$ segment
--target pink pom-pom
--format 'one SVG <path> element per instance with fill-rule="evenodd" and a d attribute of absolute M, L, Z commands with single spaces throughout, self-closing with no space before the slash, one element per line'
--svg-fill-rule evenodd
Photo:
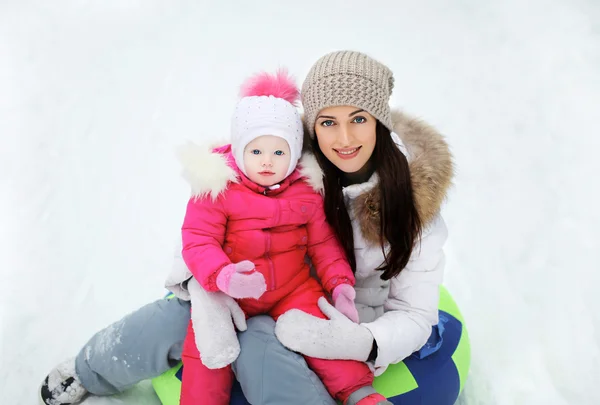
<path fill-rule="evenodd" d="M 240 94 L 243 97 L 258 96 L 272 96 L 278 98 L 284 99 L 290 103 L 295 105 L 299 98 L 299 91 L 292 77 L 288 75 L 287 70 L 280 68 L 274 75 L 266 72 L 262 72 L 255 75 L 246 80 L 241 87 Z"/>

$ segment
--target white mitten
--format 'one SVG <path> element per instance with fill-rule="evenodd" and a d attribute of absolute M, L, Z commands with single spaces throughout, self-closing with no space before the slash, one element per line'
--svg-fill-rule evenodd
<path fill-rule="evenodd" d="M 195 340 L 203 364 L 210 369 L 223 368 L 236 360 L 240 352 L 240 347 L 235 327 L 241 331 L 245 331 L 247 327 L 244 313 L 235 300 L 222 292 L 206 292 L 195 279 L 191 278 L 188 283 L 188 288 L 191 298 L 191 317 L 195 335 Z"/>
<path fill-rule="evenodd" d="M 329 303 L 323 296 L 318 302 L 319 308 L 329 319 L 321 319 L 297 309 L 293 309 L 280 316 L 276 324 L 275 333 L 279 341 L 286 347 L 291 350 L 310 357 L 328 359 L 366 361 L 372 349 L 374 339 L 370 331 L 365 327 L 352 321 Z"/>

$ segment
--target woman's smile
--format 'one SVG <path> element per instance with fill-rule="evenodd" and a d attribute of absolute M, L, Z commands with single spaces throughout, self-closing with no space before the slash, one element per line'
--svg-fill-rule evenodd
<path fill-rule="evenodd" d="M 346 160 L 351 159 L 357 156 L 362 146 L 357 146 L 359 147 L 351 148 L 338 148 L 340 149 L 333 148 L 333 150 L 337 153 L 340 158 Z"/>

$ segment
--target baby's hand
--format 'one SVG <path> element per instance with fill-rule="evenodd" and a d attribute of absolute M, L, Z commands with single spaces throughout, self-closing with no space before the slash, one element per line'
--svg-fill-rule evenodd
<path fill-rule="evenodd" d="M 341 284 L 334 288 L 332 295 L 333 300 L 335 308 L 354 322 L 357 323 L 359 322 L 359 318 L 357 310 L 354 301 L 356 294 L 355 290 L 351 285 L 347 284 Z"/>
<path fill-rule="evenodd" d="M 219 273 L 216 280 L 217 287 L 222 291 L 234 298 L 253 298 L 258 300 L 266 290 L 266 283 L 263 275 L 255 270 L 255 265 L 249 261 L 245 260 L 238 263 L 233 263 L 226 266 Z"/>

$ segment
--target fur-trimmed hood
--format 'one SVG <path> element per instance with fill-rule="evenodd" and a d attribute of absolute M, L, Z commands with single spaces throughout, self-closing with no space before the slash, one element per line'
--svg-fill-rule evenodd
<path fill-rule="evenodd" d="M 218 147 L 213 144 L 199 145 L 192 142 L 188 142 L 178 149 L 177 154 L 183 168 L 182 175 L 186 181 L 190 184 L 192 197 L 203 197 L 209 195 L 214 200 L 223 192 L 227 190 L 231 183 L 243 183 L 254 191 L 262 193 L 266 189 L 274 193 L 281 191 L 290 184 L 300 179 L 304 179 L 315 191 L 322 193 L 323 185 L 322 172 L 313 154 L 304 154 L 299 161 L 297 169 L 279 185 L 266 188 L 251 182 L 239 169 L 232 154 L 230 145 L 222 143 Z"/>
<path fill-rule="evenodd" d="M 406 147 L 409 155 L 409 165 L 411 173 L 411 178 L 416 205 L 422 222 L 426 225 L 430 223 L 439 212 L 451 185 L 454 174 L 454 167 L 453 158 L 447 143 L 440 133 L 424 122 L 395 110 L 392 114 L 392 119 L 394 126 L 394 131 L 400 138 Z"/>
<path fill-rule="evenodd" d="M 239 180 L 239 174 L 231 160 L 231 155 L 226 154 L 224 145 L 219 147 L 213 144 L 199 145 L 192 142 L 188 142 L 176 150 L 178 157 L 183 168 L 182 173 L 183 178 L 188 182 L 191 188 L 191 193 L 193 197 L 202 197 L 210 195 L 213 201 L 223 192 L 227 189 L 230 183 L 237 183 Z M 222 153 L 218 152 L 222 149 Z"/>
<path fill-rule="evenodd" d="M 392 117 L 394 132 L 400 139 L 403 145 L 398 145 L 408 158 L 415 201 L 420 218 L 424 226 L 429 225 L 439 212 L 450 187 L 454 173 L 454 166 L 452 156 L 447 143 L 442 136 L 433 128 L 422 121 L 397 110 L 392 112 Z M 378 187 L 367 187 L 364 192 L 352 198 L 356 217 L 359 221 L 362 234 L 367 241 L 379 244 L 379 209 L 380 195 Z M 304 171 L 321 171 L 315 158 L 310 152 L 304 152 Z M 316 190 L 323 191 L 323 186 L 322 176 L 316 179 L 313 174 L 311 184 Z"/>

